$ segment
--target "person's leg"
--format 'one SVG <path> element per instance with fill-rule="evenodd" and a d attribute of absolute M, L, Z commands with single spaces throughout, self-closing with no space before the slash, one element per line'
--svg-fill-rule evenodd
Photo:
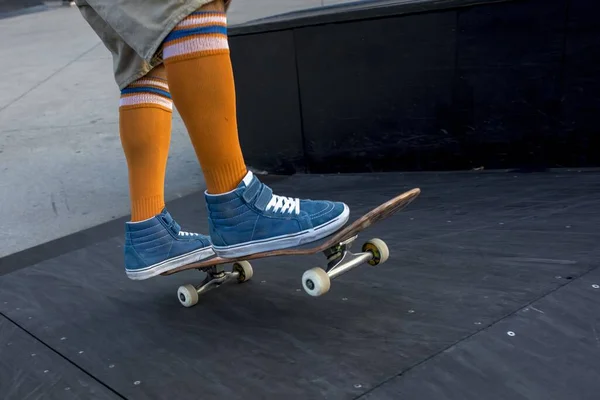
<path fill-rule="evenodd" d="M 349 210 L 345 204 L 336 202 L 303 200 L 276 195 L 246 169 L 238 137 L 234 80 L 228 44 L 226 16 L 223 0 L 216 0 L 183 19 L 166 37 L 162 47 L 168 82 L 174 102 L 184 121 L 205 176 L 207 188 L 205 195 L 209 216 L 210 235 L 216 254 L 227 257 L 237 257 L 258 252 L 291 247 L 321 239 L 336 231 L 348 220 Z"/>
<path fill-rule="evenodd" d="M 172 102 L 163 65 L 152 70 L 148 75 L 134 82 L 121 91 L 119 110 L 119 119 L 120 137 L 127 163 L 130 192 L 131 212 L 131 221 L 135 222 L 151 218 L 160 213 L 165 206 L 164 195 L 164 183 L 171 137 Z"/>
<path fill-rule="evenodd" d="M 144 32 L 129 27 L 152 25 L 147 18 L 151 13 L 146 12 L 154 5 L 162 7 L 165 3 L 128 0 L 126 4 L 122 1 L 106 0 L 102 16 L 84 0 L 77 0 L 77 5 L 82 15 L 112 55 L 114 78 L 121 92 L 119 111 L 119 132 L 127 163 L 131 209 L 131 220 L 125 224 L 125 242 L 124 253 L 126 274 L 132 279 L 147 279 L 182 265 L 215 256 L 209 236 L 181 231 L 180 227 L 165 208 L 164 183 L 171 132 L 172 110 L 173 106 L 164 68 L 158 57 L 145 61 L 128 43 L 136 42 L 135 37 L 145 37 Z M 138 12 L 123 12 L 124 4 L 134 7 Z M 129 33 L 127 42 L 120 34 Z M 118 33 L 113 25 L 125 29 Z M 171 9 L 180 5 L 170 3 Z M 190 7 L 185 2 L 180 7 Z M 112 26 L 107 19 L 112 18 Z M 103 2 L 95 0 L 96 5 Z"/>
<path fill-rule="evenodd" d="M 247 172 L 238 138 L 234 81 L 226 34 L 226 18 L 223 7 L 223 1 L 219 0 L 208 4 L 179 23 L 167 37 L 163 49 L 168 81 L 172 91 L 173 98 L 186 126 L 202 168 L 208 192 L 215 194 L 227 192 L 235 188 Z"/>
<path fill-rule="evenodd" d="M 165 208 L 164 187 L 169 147 L 171 138 L 172 102 L 165 74 L 164 66 L 160 65 L 122 90 L 119 109 L 120 136 L 128 167 L 131 209 L 132 213 L 130 222 L 126 223 L 126 245 L 125 252 L 126 274 L 133 279 L 146 279 L 157 275 L 173 268 L 214 255 L 209 238 L 199 234 L 183 232 Z"/>

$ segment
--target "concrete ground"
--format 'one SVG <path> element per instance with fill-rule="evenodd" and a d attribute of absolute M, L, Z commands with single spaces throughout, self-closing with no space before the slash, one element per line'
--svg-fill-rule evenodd
<path fill-rule="evenodd" d="M 129 207 L 126 164 L 119 141 L 117 103 L 119 94 L 113 79 L 110 55 L 83 19 L 76 8 L 61 7 L 55 1 L 47 11 L 0 19 L 0 50 L 3 56 L 3 73 L 0 77 L 0 213 L 2 221 L 0 232 L 0 257 L 73 233 L 128 214 Z M 188 167 L 198 165 L 188 137 L 179 116 L 175 113 L 166 187 L 167 201 L 200 190 L 203 185 L 201 170 Z M 230 25 L 275 14 L 336 3 L 341 1 L 301 0 L 234 0 L 229 15 Z M 183 223 L 187 230 L 194 228 Z"/>

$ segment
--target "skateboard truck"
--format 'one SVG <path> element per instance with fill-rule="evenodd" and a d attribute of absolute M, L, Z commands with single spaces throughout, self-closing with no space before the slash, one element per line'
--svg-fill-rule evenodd
<path fill-rule="evenodd" d="M 383 263 L 389 258 L 389 250 L 385 242 L 379 239 L 371 239 L 364 244 L 360 253 L 351 253 L 350 248 L 358 236 L 358 234 L 332 247 L 328 248 L 323 252 L 327 258 L 328 262 L 326 271 L 318 267 L 305 271 L 302 277 L 302 284 L 305 291 L 310 295 L 316 297 L 323 295 L 329 291 L 331 284 L 331 280 L 353 269 L 366 262 L 373 266 Z"/>
<path fill-rule="evenodd" d="M 223 265 L 219 265 L 208 268 L 199 268 L 198 270 L 206 272 L 207 275 L 201 284 L 197 286 L 191 284 L 187 284 L 179 287 L 177 294 L 180 303 L 186 307 L 191 307 L 197 304 L 200 295 L 220 286 L 225 283 L 232 280 L 236 280 L 240 283 L 245 282 L 251 279 L 253 275 L 253 270 L 251 264 L 247 261 L 239 261 L 234 263 L 231 272 L 225 270 Z"/>
<path fill-rule="evenodd" d="M 326 271 L 318 267 L 305 271 L 302 277 L 302 284 L 306 293 L 314 297 L 321 296 L 329 291 L 331 284 L 331 280 L 353 269 L 366 262 L 373 266 L 379 265 L 387 260 L 389 256 L 389 250 L 385 242 L 379 239 L 371 239 L 364 244 L 360 253 L 351 253 L 350 248 L 358 235 L 356 235 L 322 251 L 328 260 Z M 234 263 L 231 271 L 225 271 L 224 266 L 220 265 L 197 269 L 207 274 L 202 283 L 197 286 L 190 284 L 180 286 L 177 292 L 178 298 L 181 304 L 186 307 L 191 307 L 198 303 L 199 296 L 230 281 L 236 280 L 240 283 L 250 280 L 254 274 L 251 264 L 247 261 L 238 261 Z"/>

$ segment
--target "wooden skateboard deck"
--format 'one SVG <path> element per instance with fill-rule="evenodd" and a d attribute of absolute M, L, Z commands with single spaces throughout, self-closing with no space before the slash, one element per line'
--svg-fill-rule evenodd
<path fill-rule="evenodd" d="M 390 216 L 409 205 L 421 192 L 419 188 L 415 188 L 399 195 L 380 205 L 348 225 L 340 229 L 336 233 L 316 242 L 307 244 L 308 248 L 298 247 L 257 253 L 235 258 L 226 258 L 216 257 L 176 268 L 162 274 L 165 276 L 192 269 L 204 269 L 213 267 L 224 264 L 230 264 L 238 262 L 275 256 L 294 255 L 309 255 L 324 251 L 345 241 L 356 236 L 360 232 L 377 222 Z"/>

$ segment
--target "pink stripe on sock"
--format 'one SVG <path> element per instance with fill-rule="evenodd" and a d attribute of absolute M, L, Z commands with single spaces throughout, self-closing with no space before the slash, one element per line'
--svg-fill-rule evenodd
<path fill-rule="evenodd" d="M 169 91 L 169 87 L 167 83 L 163 81 L 155 79 L 149 78 L 141 78 L 143 79 L 139 79 L 133 83 L 137 86 L 144 86 L 148 85 L 155 86 L 159 87 L 167 91 Z"/>
<path fill-rule="evenodd" d="M 189 54 L 208 52 L 216 50 L 229 50 L 228 41 L 227 37 L 223 35 L 204 35 L 202 36 L 193 36 L 188 39 L 165 46 L 163 50 L 163 56 L 165 60 L 174 57 Z"/>
<path fill-rule="evenodd" d="M 188 17 L 183 20 L 177 25 L 176 29 L 183 28 L 188 28 L 192 26 L 210 24 L 227 25 L 227 19 L 224 14 L 222 15 L 214 15 L 208 14 L 206 15 L 192 15 Z"/>
<path fill-rule="evenodd" d="M 127 106 L 145 104 L 154 104 L 162 106 L 170 110 L 173 108 L 172 101 L 159 95 L 145 93 L 143 94 L 138 94 L 126 96 L 121 96 L 119 106 Z"/>

